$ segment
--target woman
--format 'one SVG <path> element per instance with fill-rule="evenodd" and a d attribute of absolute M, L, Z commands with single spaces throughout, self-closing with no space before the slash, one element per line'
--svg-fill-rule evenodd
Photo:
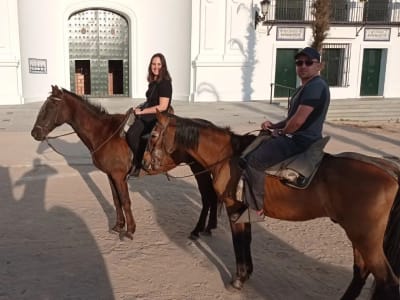
<path fill-rule="evenodd" d="M 147 79 L 149 83 L 146 93 L 146 102 L 145 102 L 134 109 L 134 113 L 136 117 L 134 122 L 127 132 L 126 137 L 128 143 L 133 153 L 133 165 L 131 171 L 131 176 L 138 177 L 142 166 L 142 160 L 146 145 L 146 140 L 141 137 L 146 134 L 150 133 L 156 122 L 156 110 L 162 111 L 166 111 L 169 107 L 171 103 L 172 90 L 171 77 L 168 71 L 166 61 L 164 55 L 160 53 L 155 53 L 151 59 L 148 68 L 148 74 Z"/>

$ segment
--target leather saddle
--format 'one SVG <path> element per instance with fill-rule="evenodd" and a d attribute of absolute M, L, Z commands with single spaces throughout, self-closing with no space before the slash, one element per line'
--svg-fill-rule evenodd
<path fill-rule="evenodd" d="M 268 175 L 280 178 L 283 183 L 289 186 L 300 189 L 304 189 L 308 187 L 317 171 L 325 153 L 323 150 L 330 138 L 330 136 L 326 136 L 316 141 L 304 152 L 300 153 L 266 169 L 265 172 Z"/>

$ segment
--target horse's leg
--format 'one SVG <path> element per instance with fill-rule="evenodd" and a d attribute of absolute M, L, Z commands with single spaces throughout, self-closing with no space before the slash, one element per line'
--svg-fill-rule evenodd
<path fill-rule="evenodd" d="M 119 197 L 120 201 L 126 220 L 127 226 L 127 230 L 125 236 L 133 240 L 133 235 L 136 229 L 136 225 L 131 209 L 131 203 L 129 195 L 128 187 L 127 183 L 125 179 L 126 174 L 119 172 L 111 175 L 112 176 L 111 180 L 113 181 L 117 196 Z"/>
<path fill-rule="evenodd" d="M 124 229 L 125 224 L 125 220 L 121 205 L 120 199 L 118 194 L 113 180 L 111 176 L 109 174 L 108 177 L 112 193 L 113 200 L 116 211 L 116 223 L 112 230 L 117 232 L 119 233 L 123 231 Z"/>
<path fill-rule="evenodd" d="M 399 282 L 388 262 L 383 249 L 383 237 L 385 229 L 385 226 L 380 226 L 379 222 L 369 224 L 371 226 L 364 226 L 362 235 L 356 238 L 357 242 L 353 241 L 355 246 L 359 251 L 365 263 L 365 268 L 369 270 L 374 275 L 375 283 L 375 288 L 373 292 L 372 299 L 379 300 L 400 300 L 399 287 Z M 349 235 L 350 239 L 351 235 Z"/>
<path fill-rule="evenodd" d="M 236 277 L 232 279 L 232 284 L 234 288 L 240 289 L 243 287 L 243 283 L 248 280 L 250 276 L 253 271 L 253 266 L 250 247 L 251 243 L 251 223 L 240 223 L 234 224 L 234 222 L 230 222 L 233 243 L 236 261 L 237 270 L 236 271 Z"/>
<path fill-rule="evenodd" d="M 209 197 L 208 198 L 210 206 L 210 210 L 208 222 L 205 232 L 210 232 L 211 234 L 211 229 L 213 229 L 217 228 L 217 222 L 218 202 L 218 198 L 214 190 L 214 189 L 211 190 L 213 191 L 209 193 Z M 211 177 L 209 177 L 209 178 L 211 182 Z"/>
<path fill-rule="evenodd" d="M 383 254 L 383 249 L 382 251 L 382 257 L 379 259 L 377 259 L 374 266 L 370 267 L 371 271 L 374 275 L 375 279 L 375 288 L 373 292 L 372 299 L 375 300 L 400 300 L 399 283 L 398 278 L 394 274 L 386 258 Z"/>
<path fill-rule="evenodd" d="M 367 278 L 370 273 L 368 269 L 367 269 L 364 261 L 359 251 L 353 246 L 354 263 L 353 268 L 353 278 L 349 286 L 344 294 L 341 299 L 344 300 L 349 300 L 356 299 L 359 295 L 360 294 L 362 289 L 365 284 Z"/>
<path fill-rule="evenodd" d="M 371 266 L 369 267 L 375 278 L 375 288 L 373 292 L 372 299 L 375 300 L 400 300 L 399 285 L 399 280 L 395 275 L 388 261 L 387 260 L 383 250 L 380 246 L 377 253 L 369 258 Z M 367 257 L 365 262 L 368 264 Z"/>
<path fill-rule="evenodd" d="M 204 172 L 204 168 L 196 162 L 190 164 L 190 168 L 195 176 L 201 196 L 202 204 L 202 209 L 196 226 L 190 235 L 190 239 L 197 239 L 199 236 L 199 232 L 203 232 L 211 234 L 211 229 L 217 228 L 217 196 L 213 188 L 211 176 L 209 172 Z M 207 226 L 205 230 L 205 225 L 207 217 L 209 210 L 210 212 L 209 221 Z"/>

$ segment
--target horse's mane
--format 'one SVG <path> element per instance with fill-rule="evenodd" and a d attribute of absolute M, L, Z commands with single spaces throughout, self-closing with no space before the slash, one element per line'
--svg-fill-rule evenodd
<path fill-rule="evenodd" d="M 200 131 L 204 129 L 215 131 L 216 133 L 228 135 L 231 137 L 231 142 L 232 148 L 235 153 L 241 153 L 251 142 L 256 137 L 253 135 L 238 135 L 233 132 L 228 125 L 228 127 L 220 127 L 207 120 L 195 118 L 196 119 L 186 118 L 181 117 L 174 115 L 169 116 L 176 119 L 175 144 L 181 145 L 188 149 L 198 149 Z"/>
<path fill-rule="evenodd" d="M 101 104 L 95 103 L 90 102 L 88 98 L 80 96 L 70 91 L 63 88 L 61 92 L 66 93 L 72 97 L 73 97 L 85 105 L 90 110 L 98 115 L 104 116 L 108 115 L 108 112 Z"/>

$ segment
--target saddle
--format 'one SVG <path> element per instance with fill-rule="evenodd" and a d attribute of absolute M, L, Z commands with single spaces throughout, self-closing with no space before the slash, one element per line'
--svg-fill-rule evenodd
<path fill-rule="evenodd" d="M 265 172 L 268 175 L 280 178 L 283 183 L 289 186 L 300 189 L 304 189 L 308 187 L 315 174 L 316 173 L 324 155 L 324 151 L 323 150 L 330 138 L 328 135 L 316 141 L 304 152 L 300 153 L 266 169 Z"/>
<path fill-rule="evenodd" d="M 125 114 L 126 120 L 122 130 L 121 129 L 120 136 L 122 138 L 124 138 L 131 125 L 134 123 L 136 117 L 134 113 L 134 109 L 132 108 L 133 107 L 129 108 Z M 167 110 L 168 113 L 173 114 L 174 114 L 174 110 L 172 106 L 169 106 L 169 107 Z M 151 134 L 146 134 L 141 137 L 147 139 L 150 135 Z"/>
<path fill-rule="evenodd" d="M 125 114 L 125 123 L 120 132 L 120 136 L 121 138 L 125 138 L 126 133 L 129 129 L 132 124 L 134 123 L 135 117 L 134 113 L 134 109 L 132 107 L 130 108 L 129 108 Z"/>

